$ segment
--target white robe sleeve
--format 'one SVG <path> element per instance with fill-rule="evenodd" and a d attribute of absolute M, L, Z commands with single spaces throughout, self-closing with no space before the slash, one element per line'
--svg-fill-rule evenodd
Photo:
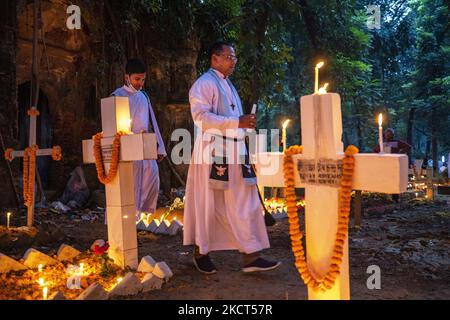
<path fill-rule="evenodd" d="M 219 95 L 217 86 L 214 85 L 210 79 L 200 78 L 192 87 L 189 93 L 189 99 L 191 107 L 191 112 L 195 125 L 204 131 L 210 129 L 218 129 L 224 131 L 227 129 L 237 129 L 239 125 L 239 117 L 227 117 L 218 115 L 214 113 L 214 106 Z"/>

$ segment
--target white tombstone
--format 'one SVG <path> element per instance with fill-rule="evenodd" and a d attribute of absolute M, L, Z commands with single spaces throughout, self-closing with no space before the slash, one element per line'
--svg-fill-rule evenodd
<path fill-rule="evenodd" d="M 28 267 L 9 257 L 1 253 L 0 254 L 0 273 L 8 273 L 12 271 L 20 271 L 28 269 Z"/>
<path fill-rule="evenodd" d="M 124 277 L 121 282 L 118 283 L 109 293 L 109 297 L 128 296 L 138 294 L 142 289 L 142 285 L 140 281 L 132 272 L 128 272 Z"/>
<path fill-rule="evenodd" d="M 64 244 L 62 244 L 59 248 L 57 254 L 57 259 L 60 261 L 70 261 L 74 259 L 76 257 L 82 253 L 78 250 L 68 245 Z"/>
<path fill-rule="evenodd" d="M 163 261 L 156 263 L 156 264 L 152 272 L 154 275 L 160 278 L 165 280 L 167 282 L 173 275 L 173 273 L 167 264 Z"/>
<path fill-rule="evenodd" d="M 47 266 L 59 264 L 60 262 L 57 260 L 35 249 L 31 248 L 25 252 L 25 253 L 23 257 L 24 262 L 22 263 L 26 266 L 31 269 L 37 269 L 40 264 L 44 265 L 42 266 Z"/>
<path fill-rule="evenodd" d="M 297 188 L 305 188 L 306 240 L 307 261 L 309 268 L 319 275 L 323 275 L 328 271 L 335 241 L 338 218 L 339 194 L 339 187 L 309 181 L 300 181 L 300 173 L 306 178 L 305 172 L 299 172 L 298 164 L 311 163 L 316 169 L 316 164 L 320 161 L 327 161 L 334 162 L 344 158 L 342 138 L 342 125 L 340 96 L 335 93 L 317 94 L 301 97 L 301 128 L 303 151 L 301 155 L 294 156 L 295 170 L 295 184 Z M 406 191 L 408 180 L 408 159 L 406 155 L 400 154 L 360 154 L 355 155 L 355 166 L 353 180 L 353 189 L 385 193 L 400 193 Z M 259 186 L 284 187 L 283 162 L 283 154 L 279 152 L 267 152 L 256 155 L 256 163 Z M 331 289 L 324 292 L 316 291 L 308 288 L 308 299 L 350 299 L 348 252 L 348 239 L 345 240 L 344 253 L 339 275 Z M 316 177 L 314 171 L 312 176 L 314 181 Z"/>
<path fill-rule="evenodd" d="M 76 299 L 77 300 L 107 300 L 108 298 L 108 294 L 104 288 L 99 284 L 97 283 L 93 283 L 79 295 Z"/>
<path fill-rule="evenodd" d="M 153 290 L 157 290 L 161 289 L 163 283 L 163 279 L 160 278 L 151 273 L 147 273 L 141 282 L 142 286 L 142 290 L 143 292 L 147 292 Z"/>
<path fill-rule="evenodd" d="M 142 258 L 137 270 L 137 272 L 147 273 L 151 273 L 153 270 L 156 264 L 156 262 L 152 257 L 147 255 Z"/>
<path fill-rule="evenodd" d="M 155 133 L 141 133 L 139 134 L 129 134 L 121 136 L 120 153 L 120 161 L 117 173 L 111 183 L 105 185 L 105 189 L 107 208 L 108 238 L 110 246 L 109 255 L 117 265 L 123 268 L 128 267 L 136 269 L 138 265 L 137 238 L 136 229 L 134 188 L 133 161 L 157 158 L 157 145 Z M 127 97 L 109 97 L 101 100 L 101 108 L 103 137 L 101 144 L 105 170 L 105 175 L 109 170 L 114 136 L 119 131 L 129 130 L 130 122 L 130 114 L 129 101 Z M 83 163 L 95 163 L 93 148 L 94 144 L 93 140 L 83 140 Z"/>

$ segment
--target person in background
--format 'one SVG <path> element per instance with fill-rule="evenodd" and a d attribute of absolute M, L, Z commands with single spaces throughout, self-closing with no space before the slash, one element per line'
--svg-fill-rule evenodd
<path fill-rule="evenodd" d="M 389 128 L 384 131 L 383 136 L 383 145 L 384 153 L 399 154 L 408 154 L 412 146 L 401 140 L 395 139 L 394 134 L 394 129 Z M 394 202 L 399 202 L 399 194 L 392 194 L 392 198 Z M 373 152 L 378 153 L 380 152 L 380 148 L 378 144 L 373 150 Z"/>
<path fill-rule="evenodd" d="M 131 130 L 135 133 L 149 132 L 156 134 L 157 142 L 157 160 L 148 160 L 136 161 L 133 163 L 134 175 L 134 183 L 136 214 L 137 220 L 141 219 L 141 214 L 149 215 L 154 213 L 156 209 L 160 186 L 159 171 L 157 162 L 161 162 L 167 154 L 164 145 L 150 100 L 148 96 L 143 89 L 146 76 L 146 69 L 144 64 L 140 59 L 133 58 L 128 61 L 125 67 L 124 82 L 126 83 L 112 93 L 113 96 L 128 97 L 129 101 L 131 118 Z"/>

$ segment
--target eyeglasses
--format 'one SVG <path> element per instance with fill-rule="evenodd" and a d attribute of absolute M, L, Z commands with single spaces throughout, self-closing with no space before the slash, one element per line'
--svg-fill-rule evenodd
<path fill-rule="evenodd" d="M 224 57 L 228 60 L 230 60 L 235 62 L 239 59 L 234 55 L 221 55 L 223 54 L 219 55 L 219 56 L 223 56 Z"/>

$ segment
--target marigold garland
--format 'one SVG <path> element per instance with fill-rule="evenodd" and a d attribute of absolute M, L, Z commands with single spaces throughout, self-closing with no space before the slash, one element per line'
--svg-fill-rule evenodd
<path fill-rule="evenodd" d="M 56 161 L 60 161 L 62 158 L 62 150 L 60 146 L 53 146 L 52 151 L 52 159 Z"/>
<path fill-rule="evenodd" d="M 97 176 L 100 182 L 104 184 L 110 183 L 114 178 L 117 173 L 119 161 L 120 153 L 120 139 L 122 135 L 127 133 L 120 131 L 115 134 L 114 142 L 113 140 L 112 156 L 110 168 L 107 176 L 105 173 L 103 163 L 103 157 L 101 147 L 101 140 L 103 136 L 102 132 L 97 133 L 93 136 L 94 144 L 93 153 L 94 151 L 95 163 L 97 172 Z"/>
<path fill-rule="evenodd" d="M 286 200 L 288 217 L 290 226 L 289 228 L 293 252 L 295 257 L 295 265 L 306 285 L 316 291 L 320 290 L 323 292 L 332 288 L 335 282 L 336 278 L 340 273 L 340 268 L 344 251 L 344 243 L 347 238 L 353 174 L 354 168 L 354 160 L 353 155 L 360 151 L 355 146 L 349 145 L 345 151 L 345 157 L 343 160 L 343 173 L 340 185 L 340 198 L 338 220 L 338 227 L 332 256 L 329 268 L 326 274 L 320 278 L 315 276 L 308 267 L 302 242 L 304 234 L 300 229 L 296 203 L 293 155 L 302 153 L 302 146 L 291 146 L 285 152 L 283 167 L 286 191 Z"/>
<path fill-rule="evenodd" d="M 34 194 L 34 187 L 36 168 L 36 153 L 38 149 L 38 145 L 32 145 L 34 146 L 28 147 L 24 150 L 23 163 L 23 192 L 24 202 L 27 207 L 29 207 L 33 204 Z"/>
<path fill-rule="evenodd" d="M 11 148 L 7 148 L 4 153 L 4 155 L 5 159 L 11 162 L 14 158 L 12 154 L 12 152 L 15 150 Z"/>
<path fill-rule="evenodd" d="M 37 109 L 33 109 L 31 107 L 27 112 L 28 115 L 31 116 L 39 116 L 40 114 L 40 113 Z"/>

